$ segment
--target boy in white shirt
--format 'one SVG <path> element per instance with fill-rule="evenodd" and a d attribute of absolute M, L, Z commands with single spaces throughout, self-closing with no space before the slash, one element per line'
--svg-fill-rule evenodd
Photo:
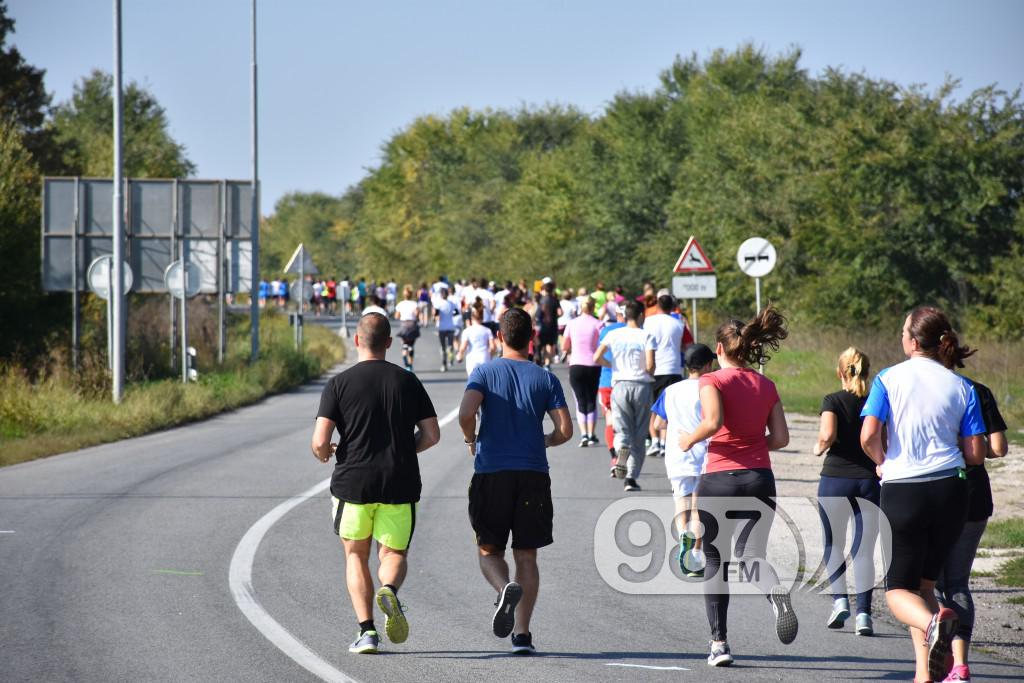
<path fill-rule="evenodd" d="M 700 540 L 690 528 L 690 523 L 696 516 L 696 488 L 704 467 L 707 451 L 707 441 L 698 442 L 688 451 L 683 451 L 679 444 L 678 433 L 694 431 L 703 419 L 699 397 L 699 378 L 711 371 L 716 357 L 713 351 L 705 344 L 691 344 L 684 353 L 687 379 L 668 386 L 651 408 L 656 429 L 667 429 L 665 457 L 666 472 L 671 484 L 675 506 L 675 521 L 680 540 L 679 565 L 684 574 L 691 577 L 702 576 L 704 563 L 700 556 Z"/>

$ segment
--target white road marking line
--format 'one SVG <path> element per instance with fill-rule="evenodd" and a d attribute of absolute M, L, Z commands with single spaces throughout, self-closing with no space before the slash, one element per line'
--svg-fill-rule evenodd
<path fill-rule="evenodd" d="M 684 667 L 670 666 L 659 666 L 635 664 L 619 663 L 606 663 L 605 666 L 613 666 L 654 670 L 671 671 L 690 671 L 690 669 Z"/>
<path fill-rule="evenodd" d="M 0 534 L 12 534 L 17 533 L 13 530 L 0 530 Z"/>
<path fill-rule="evenodd" d="M 331 479 L 327 478 L 305 491 L 286 500 L 275 507 L 256 522 L 241 539 L 232 557 L 229 569 L 229 586 L 236 604 L 249 621 L 275 646 L 295 662 L 322 680 L 334 683 L 358 683 L 356 680 L 331 665 L 292 634 L 269 614 L 257 600 L 252 584 L 252 572 L 255 555 L 264 536 L 283 516 L 299 505 L 329 488 Z M 458 417 L 457 407 L 439 420 L 439 426 L 443 427 Z"/>

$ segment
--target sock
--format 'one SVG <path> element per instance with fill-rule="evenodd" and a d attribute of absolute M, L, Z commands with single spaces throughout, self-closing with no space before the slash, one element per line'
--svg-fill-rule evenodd
<path fill-rule="evenodd" d="M 392 584 L 384 584 L 383 588 L 384 587 L 389 588 L 397 597 L 398 589 L 398 588 Z"/>
<path fill-rule="evenodd" d="M 369 631 L 376 631 L 373 618 L 365 621 L 359 622 L 360 631 L 360 635 L 364 634 Z"/>

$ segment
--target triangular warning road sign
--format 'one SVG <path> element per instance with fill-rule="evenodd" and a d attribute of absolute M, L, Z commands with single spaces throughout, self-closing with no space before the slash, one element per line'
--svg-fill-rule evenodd
<path fill-rule="evenodd" d="M 320 273 L 314 264 L 308 251 L 305 249 L 304 244 L 300 243 L 285 268 L 283 272 L 287 274 L 299 274 L 300 271 L 307 275 Z"/>
<path fill-rule="evenodd" d="M 714 267 L 695 238 L 691 235 L 674 267 L 673 272 L 679 273 L 714 272 Z"/>

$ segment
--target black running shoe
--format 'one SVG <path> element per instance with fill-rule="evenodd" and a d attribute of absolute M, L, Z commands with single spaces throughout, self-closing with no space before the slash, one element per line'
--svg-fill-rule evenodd
<path fill-rule="evenodd" d="M 515 609 L 522 596 L 522 588 L 517 582 L 510 582 L 504 586 L 495 604 L 496 608 L 492 621 L 493 634 L 500 638 L 506 638 L 511 634 L 515 623 Z"/>
<path fill-rule="evenodd" d="M 534 654 L 536 650 L 532 643 L 532 633 L 527 633 L 525 634 L 513 634 L 511 639 L 512 645 L 512 649 L 511 650 L 513 654 Z"/>
<path fill-rule="evenodd" d="M 782 644 L 790 644 L 795 640 L 798 630 L 798 620 L 792 606 L 789 592 L 781 586 L 773 586 L 768 597 L 775 615 L 777 636 Z"/>

